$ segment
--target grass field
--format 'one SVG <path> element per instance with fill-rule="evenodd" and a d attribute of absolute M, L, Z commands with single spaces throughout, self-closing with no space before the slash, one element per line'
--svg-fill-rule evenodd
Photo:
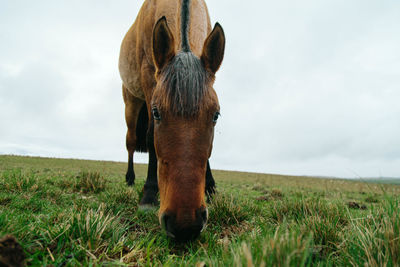
<path fill-rule="evenodd" d="M 214 171 L 218 192 L 209 206 L 209 221 L 206 229 L 197 240 L 184 244 L 175 243 L 162 233 L 158 222 L 157 211 L 142 212 L 137 210 L 146 171 L 146 165 L 136 165 L 137 180 L 134 187 L 128 188 L 124 183 L 125 163 L 9 156 L 0 156 L 0 238 L 9 233 L 16 238 L 25 253 L 27 264 L 37 266 L 145 266 L 149 265 L 196 266 L 400 266 L 400 185 L 366 183 L 343 180 L 220 171 Z M 0 253 L 4 252 L 4 244 L 0 244 Z M 3 254 L 0 258 L 3 262 L 7 260 Z"/>

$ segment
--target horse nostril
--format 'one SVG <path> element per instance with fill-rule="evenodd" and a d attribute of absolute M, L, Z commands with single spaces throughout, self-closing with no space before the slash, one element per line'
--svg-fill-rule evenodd
<path fill-rule="evenodd" d="M 165 229 L 166 234 L 171 237 L 174 238 L 175 238 L 175 236 L 172 232 L 171 234 L 171 216 L 165 213 L 161 216 L 161 226 L 164 231 Z"/>
<path fill-rule="evenodd" d="M 206 207 L 201 213 L 201 217 L 202 217 L 204 223 L 207 221 L 208 217 L 208 211 Z"/>
<path fill-rule="evenodd" d="M 168 220 L 167 216 L 169 215 L 167 215 L 164 213 L 163 213 L 160 220 L 161 226 L 164 231 L 166 228 L 166 221 Z"/>
<path fill-rule="evenodd" d="M 206 207 L 202 207 L 197 211 L 198 221 L 200 223 L 199 225 L 201 226 L 200 231 L 201 232 L 205 229 L 207 220 L 208 218 L 208 209 Z"/>

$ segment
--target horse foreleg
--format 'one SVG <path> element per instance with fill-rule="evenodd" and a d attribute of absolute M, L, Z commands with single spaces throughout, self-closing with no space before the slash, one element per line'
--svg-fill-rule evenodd
<path fill-rule="evenodd" d="M 135 175 L 133 162 L 133 158 L 134 150 L 132 150 L 128 148 L 128 167 L 126 174 L 126 182 L 128 186 L 130 186 L 134 185 Z M 126 135 L 128 136 L 128 134 Z M 127 138 L 128 141 L 128 137 Z M 126 146 L 128 147 L 128 145 Z"/>
<path fill-rule="evenodd" d="M 205 192 L 208 198 L 209 200 L 215 192 L 215 187 L 216 189 L 215 182 L 215 181 L 212 174 L 209 162 L 209 160 L 207 160 L 207 164 L 206 175 L 205 180 L 206 178 L 206 185 Z"/>
<path fill-rule="evenodd" d="M 135 151 L 137 138 L 136 135 L 136 129 L 139 113 L 144 101 L 137 98 L 131 95 L 123 85 L 123 96 L 125 104 L 125 118 L 127 126 L 126 142 L 126 146 L 128 153 L 128 168 L 126 174 L 126 181 L 129 186 L 134 184 L 135 177 L 133 161 L 134 151 Z"/>
<path fill-rule="evenodd" d="M 143 196 L 140 202 L 140 208 L 143 209 L 150 208 L 154 206 L 158 205 L 157 193 L 158 193 L 157 165 L 157 159 L 154 146 L 154 132 L 153 123 L 151 119 L 147 137 L 147 143 L 149 156 L 149 160 L 147 178 L 146 182 L 143 189 Z"/>

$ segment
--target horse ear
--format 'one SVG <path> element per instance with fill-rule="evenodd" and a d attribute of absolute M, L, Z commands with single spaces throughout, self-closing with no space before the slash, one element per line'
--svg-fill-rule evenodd
<path fill-rule="evenodd" d="M 201 57 L 201 60 L 205 68 L 209 70 L 214 73 L 216 73 L 220 66 L 222 62 L 224 56 L 225 44 L 225 37 L 223 29 L 219 23 L 216 23 L 214 28 L 205 41 Z"/>
<path fill-rule="evenodd" d="M 166 16 L 159 19 L 154 28 L 153 33 L 153 60 L 156 66 L 159 70 L 163 68 L 175 55 L 175 51 L 174 38 L 167 24 Z"/>

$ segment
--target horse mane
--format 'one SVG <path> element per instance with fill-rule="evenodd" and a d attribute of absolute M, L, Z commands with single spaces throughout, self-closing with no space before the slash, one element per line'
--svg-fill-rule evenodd
<path fill-rule="evenodd" d="M 189 38 L 189 34 L 190 14 L 190 0 L 182 0 L 181 15 L 181 47 L 183 52 L 189 52 L 191 51 L 190 47 Z"/>
<path fill-rule="evenodd" d="M 159 76 L 160 80 L 160 94 L 156 97 L 155 101 L 159 104 L 161 109 L 169 111 L 176 115 L 187 117 L 193 117 L 201 110 L 202 101 L 207 92 L 207 84 L 209 80 L 208 74 L 202 65 L 201 60 L 191 52 L 179 52 L 162 71 Z"/>

